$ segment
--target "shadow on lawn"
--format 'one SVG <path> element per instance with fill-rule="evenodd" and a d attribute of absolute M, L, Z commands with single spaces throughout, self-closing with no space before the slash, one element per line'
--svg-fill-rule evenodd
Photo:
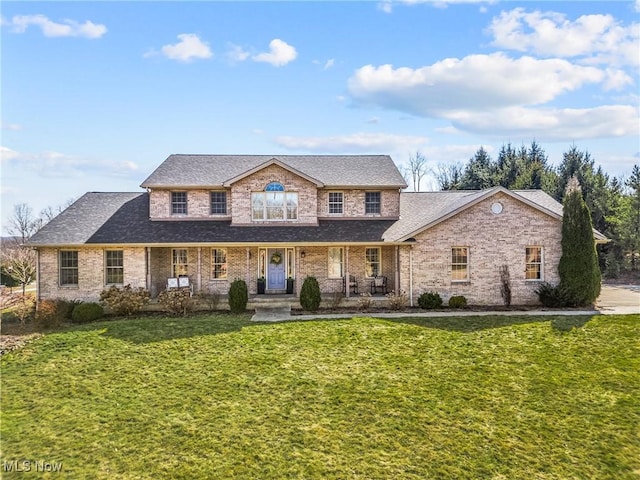
<path fill-rule="evenodd" d="M 181 318 L 175 317 L 138 318 L 129 320 L 123 319 L 86 325 L 78 328 L 90 330 L 104 330 L 101 335 L 138 344 L 159 342 L 163 341 L 237 332 L 247 327 L 266 326 L 270 324 L 252 322 L 249 315 L 236 315 L 217 314 L 213 315 Z M 592 317 L 588 316 L 491 316 L 472 317 L 417 317 L 387 318 L 383 320 L 395 323 L 409 324 L 429 328 L 468 333 L 477 331 L 533 323 L 550 323 L 555 331 L 567 331 L 584 326 Z M 314 321 L 336 322 L 336 319 L 318 319 Z M 297 321 L 293 318 L 291 322 L 278 322 L 270 325 L 280 325 Z M 376 318 L 374 313 L 370 318 Z"/>
<path fill-rule="evenodd" d="M 467 316 L 463 317 L 412 317 L 387 319 L 395 323 L 406 323 L 431 328 L 461 332 L 472 332 L 490 329 L 533 323 L 543 323 L 550 322 L 552 328 L 557 331 L 569 331 L 575 328 L 581 328 L 594 317 L 590 316 L 504 316 L 490 315 L 486 316 L 471 317 Z"/>

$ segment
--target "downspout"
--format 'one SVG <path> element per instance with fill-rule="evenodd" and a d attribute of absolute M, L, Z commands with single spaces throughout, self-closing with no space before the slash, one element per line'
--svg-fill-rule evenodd
<path fill-rule="evenodd" d="M 197 290 L 199 293 L 202 289 L 202 283 L 201 262 L 201 247 L 198 247 L 197 252 L 198 256 L 197 257 Z"/>
<path fill-rule="evenodd" d="M 409 280 L 410 284 L 409 286 L 410 306 L 412 307 L 414 306 L 413 297 L 413 245 L 410 246 L 409 257 Z"/>
<path fill-rule="evenodd" d="M 346 270 L 344 274 L 344 278 L 345 294 L 346 298 L 350 298 L 350 289 L 349 260 L 349 246 L 345 246 L 345 258 Z"/>
<path fill-rule="evenodd" d="M 40 297 L 40 250 L 36 248 L 36 297 L 36 301 L 39 302 L 41 298 Z"/>
<path fill-rule="evenodd" d="M 151 247 L 145 247 L 146 271 L 146 285 L 147 291 L 151 292 L 151 287 L 152 289 L 151 282 Z"/>

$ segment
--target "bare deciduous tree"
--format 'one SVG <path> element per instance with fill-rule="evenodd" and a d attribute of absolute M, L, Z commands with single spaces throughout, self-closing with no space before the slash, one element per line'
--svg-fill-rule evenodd
<path fill-rule="evenodd" d="M 463 173 L 463 168 L 460 163 L 446 164 L 441 163 L 437 167 L 435 174 L 436 179 L 441 190 L 451 190 L 458 189 L 462 179 Z"/>
<path fill-rule="evenodd" d="M 409 158 L 409 169 L 410 169 L 413 186 L 413 190 L 417 192 L 420 191 L 420 186 L 422 178 L 426 175 L 427 171 L 427 159 L 420 151 L 416 151 L 416 153 Z"/>
<path fill-rule="evenodd" d="M 1 258 L 2 269 L 9 276 L 22 286 L 22 293 L 24 297 L 26 285 L 34 281 L 36 276 L 36 252 L 30 248 L 18 245 L 8 248 L 3 248 Z"/>
<path fill-rule="evenodd" d="M 33 211 L 29 205 L 25 203 L 15 204 L 13 214 L 9 220 L 6 229 L 7 233 L 12 237 L 20 244 L 24 244 L 38 229 L 38 220 L 33 215 Z"/>

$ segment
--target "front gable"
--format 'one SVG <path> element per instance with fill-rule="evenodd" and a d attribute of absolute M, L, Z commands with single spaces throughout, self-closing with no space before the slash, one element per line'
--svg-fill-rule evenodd
<path fill-rule="evenodd" d="M 230 181 L 232 209 L 233 213 L 232 220 L 232 225 L 244 225 L 260 223 L 267 223 L 272 224 L 281 222 L 266 219 L 254 218 L 252 198 L 256 194 L 264 192 L 267 186 L 275 182 L 281 184 L 285 194 L 290 193 L 297 203 L 296 219 L 283 219 L 281 223 L 300 225 L 317 225 L 317 219 L 318 183 L 276 161 L 270 161 L 259 168 L 254 169 L 249 173 L 238 176 Z"/>
<path fill-rule="evenodd" d="M 316 185 L 319 189 L 325 185 L 318 180 L 288 165 L 274 157 L 266 162 L 248 170 L 227 180 L 223 184 L 223 186 L 230 187 L 237 182 L 253 175 L 273 165 L 279 166 L 281 168 Z"/>

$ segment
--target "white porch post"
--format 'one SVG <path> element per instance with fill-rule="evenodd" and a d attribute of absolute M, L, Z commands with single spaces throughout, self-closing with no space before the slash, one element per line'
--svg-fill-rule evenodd
<path fill-rule="evenodd" d="M 246 249 L 246 262 L 245 277 L 245 281 L 249 291 L 250 289 L 250 282 L 251 284 L 250 277 L 250 258 L 251 254 L 250 249 L 248 246 Z"/>
<path fill-rule="evenodd" d="M 152 280 L 151 271 L 151 247 L 145 247 L 146 269 L 146 287 L 147 291 L 151 292 L 151 288 L 152 286 L 151 284 Z"/>
<path fill-rule="evenodd" d="M 202 273 L 201 266 L 202 256 L 201 247 L 197 247 L 197 290 L 199 293 L 202 289 Z"/>
<path fill-rule="evenodd" d="M 346 298 L 350 298 L 350 289 L 349 260 L 349 246 L 345 246 L 345 269 L 344 278 L 345 294 Z"/>
<path fill-rule="evenodd" d="M 395 277 L 394 282 L 395 288 L 393 289 L 397 292 L 401 291 L 400 290 L 400 264 L 399 247 L 397 244 L 395 247 L 395 271 L 394 273 Z"/>
<path fill-rule="evenodd" d="M 409 253 L 409 282 L 410 282 L 409 286 L 410 306 L 412 307 L 414 306 L 413 297 L 413 245 L 412 245 L 408 248 L 410 248 Z"/>

